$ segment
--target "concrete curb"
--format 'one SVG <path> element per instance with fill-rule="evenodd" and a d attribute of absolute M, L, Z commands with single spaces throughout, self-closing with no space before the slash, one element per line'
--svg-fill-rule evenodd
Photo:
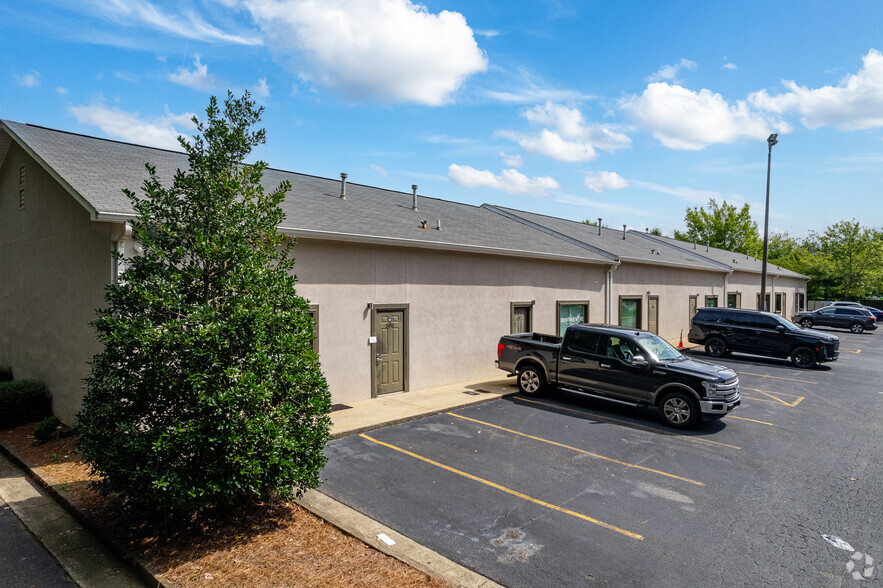
<path fill-rule="evenodd" d="M 457 587 L 470 588 L 503 588 L 499 584 L 450 560 L 403 535 L 316 490 L 311 490 L 306 492 L 302 498 L 296 501 L 299 505 L 348 534 L 362 541 L 370 546 L 415 568 L 428 574 L 446 581 Z M 377 537 L 382 533 L 396 542 L 391 547 Z"/>
<path fill-rule="evenodd" d="M 316 490 L 309 490 L 297 503 L 317 516 L 368 545 L 417 569 L 459 587 L 497 588 L 499 584 L 464 567 Z M 115 544 L 107 534 L 79 511 L 47 481 L 40 467 L 30 468 L 4 445 L 0 444 L 0 452 L 25 473 L 35 485 L 87 531 L 110 553 L 127 565 L 141 583 L 159 588 L 176 588 L 176 585 L 162 580 L 160 574 Z M 337 439 L 471 406 L 488 403 L 516 393 L 518 389 L 504 392 L 488 393 L 487 397 L 452 404 L 441 408 L 425 409 L 416 408 L 412 414 L 352 428 L 335 433 L 332 438 Z M 124 583 L 108 584 L 70 575 L 84 587 L 107 586 L 116 588 Z M 60 562 L 59 555 L 52 550 L 41 537 L 38 529 L 30 530 Z M 377 535 L 384 533 L 396 542 L 394 546 L 389 546 L 378 539 Z"/>
<path fill-rule="evenodd" d="M 15 455 L 0 443 L 0 452 L 6 459 L 0 461 L 0 470 L 6 470 L 7 475 L 0 477 L 5 500 L 13 511 L 50 554 L 57 559 L 74 581 L 83 588 L 100 587 L 114 588 L 126 586 L 157 586 L 163 588 L 173 588 L 161 582 L 149 568 L 111 542 L 108 536 L 80 513 L 43 478 L 39 468 L 30 469 Z M 16 477 L 14 467 L 23 475 Z"/>

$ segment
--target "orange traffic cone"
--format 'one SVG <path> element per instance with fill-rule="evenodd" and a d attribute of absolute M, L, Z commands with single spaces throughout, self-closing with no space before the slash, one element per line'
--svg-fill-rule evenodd
<path fill-rule="evenodd" d="M 678 346 L 679 350 L 680 348 L 684 348 L 683 341 L 683 332 L 681 329 L 680 333 L 680 337 Z"/>

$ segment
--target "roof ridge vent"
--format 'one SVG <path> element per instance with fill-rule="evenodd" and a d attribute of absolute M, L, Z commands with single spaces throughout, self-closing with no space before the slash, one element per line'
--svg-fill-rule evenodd
<path fill-rule="evenodd" d="M 346 191 L 345 193 L 346 185 L 346 180 L 348 176 L 348 174 L 343 172 L 340 174 L 341 180 L 341 188 L 340 199 L 345 200 L 346 200 Z"/>

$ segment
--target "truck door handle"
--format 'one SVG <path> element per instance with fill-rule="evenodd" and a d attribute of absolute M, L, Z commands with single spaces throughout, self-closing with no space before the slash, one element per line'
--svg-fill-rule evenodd
<path fill-rule="evenodd" d="M 612 366 L 611 364 L 600 363 L 600 367 L 609 369 L 613 367 Z"/>
<path fill-rule="evenodd" d="M 572 357 L 562 356 L 561 359 L 567 361 L 572 361 Z"/>

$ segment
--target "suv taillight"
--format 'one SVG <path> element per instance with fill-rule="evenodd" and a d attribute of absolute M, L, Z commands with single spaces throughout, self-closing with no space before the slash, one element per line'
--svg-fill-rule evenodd
<path fill-rule="evenodd" d="M 499 359 L 502 355 L 503 349 L 505 348 L 505 344 L 501 343 L 498 343 L 498 357 Z"/>

